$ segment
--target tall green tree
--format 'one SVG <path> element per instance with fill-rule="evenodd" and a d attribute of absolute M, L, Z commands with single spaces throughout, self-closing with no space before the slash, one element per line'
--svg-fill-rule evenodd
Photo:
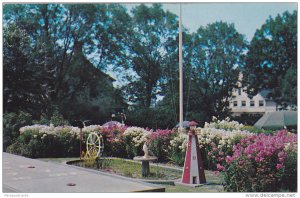
<path fill-rule="evenodd" d="M 245 73 L 244 78 L 244 84 L 248 87 L 247 92 L 251 95 L 255 95 L 260 91 L 266 89 L 271 91 L 268 97 L 273 99 L 279 104 L 284 106 L 289 105 L 297 105 L 297 89 L 296 91 L 297 83 L 297 12 L 295 11 L 292 13 L 286 12 L 273 18 L 271 17 L 263 24 L 261 28 L 257 30 L 250 44 L 249 51 L 247 54 L 246 65 L 243 72 Z"/>
<path fill-rule="evenodd" d="M 16 29 L 22 30 L 27 33 L 28 41 L 28 45 L 32 48 L 27 51 L 24 57 L 32 62 L 27 65 L 28 70 L 37 67 L 39 68 L 35 74 L 31 74 L 41 78 L 31 81 L 31 87 L 41 87 L 42 89 L 35 89 L 36 93 L 39 90 L 44 100 L 39 113 L 47 113 L 51 115 L 52 111 L 57 108 L 64 109 L 61 107 L 73 99 L 75 94 L 86 86 L 93 87 L 92 81 L 87 78 L 72 81 L 73 85 L 70 85 L 70 67 L 77 58 L 73 56 L 76 50 L 74 43 L 82 43 L 82 49 L 85 56 L 95 58 L 90 58 L 97 69 L 104 70 L 111 64 L 123 64 L 124 56 L 121 56 L 124 51 L 122 43 L 125 40 L 127 24 L 130 18 L 125 8 L 117 4 L 8 4 L 4 6 L 4 27 L 14 24 Z M 11 48 L 7 48 L 7 52 L 18 51 L 18 45 L 11 45 Z M 11 66 L 5 62 L 4 69 L 11 69 Z M 71 77 L 82 76 L 82 74 L 75 74 Z M 22 77 L 29 80 L 31 75 Z M 4 60 L 9 60 L 5 55 Z M 15 77 L 9 76 L 13 79 Z M 11 85 L 11 83 L 6 84 Z"/>
<path fill-rule="evenodd" d="M 162 74 L 163 67 L 166 65 L 167 60 L 169 57 L 166 51 L 166 45 L 169 39 L 176 39 L 177 27 L 177 23 L 176 16 L 169 12 L 165 12 L 160 4 L 153 4 L 150 8 L 143 4 L 142 4 L 132 9 L 132 33 L 128 47 L 128 52 L 127 57 L 130 61 L 129 65 L 126 66 L 132 71 L 133 75 L 128 76 L 129 83 L 124 88 L 125 92 L 128 96 L 128 100 L 133 103 L 143 107 L 149 107 L 154 104 L 159 94 L 161 94 Z"/>
<path fill-rule="evenodd" d="M 31 52 L 34 50 L 31 45 L 31 40 L 29 36 L 26 31 L 22 30 L 14 24 L 11 24 L 3 28 L 3 57 L 4 55 L 3 64 L 3 98 L 4 112 L 16 112 L 19 110 L 25 110 L 31 113 L 34 113 L 44 105 L 46 100 L 45 87 L 41 84 L 35 83 L 38 81 L 42 82 L 43 68 L 35 64 L 35 57 L 31 56 Z"/>
<path fill-rule="evenodd" d="M 232 90 L 235 87 L 239 77 L 240 67 L 244 65 L 244 54 L 247 49 L 247 43 L 243 35 L 237 32 L 233 24 L 229 24 L 225 22 L 215 22 L 204 27 L 200 27 L 193 36 L 193 44 L 194 44 L 191 61 L 194 69 L 194 77 L 195 89 L 198 89 L 198 96 L 199 100 L 195 102 L 195 106 L 198 106 L 199 111 L 206 112 L 207 116 L 218 115 L 221 117 L 227 116 L 228 99 L 231 96 Z"/>

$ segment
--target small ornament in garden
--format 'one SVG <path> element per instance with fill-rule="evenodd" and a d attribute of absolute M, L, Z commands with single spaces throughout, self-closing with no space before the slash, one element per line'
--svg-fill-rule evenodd
<path fill-rule="evenodd" d="M 188 132 L 189 137 L 188 138 L 188 147 L 186 151 L 186 155 L 184 164 L 184 168 L 182 178 L 182 183 L 187 184 L 201 184 L 206 183 L 206 178 L 205 178 L 203 161 L 200 153 L 200 149 L 197 135 L 195 132 L 196 127 L 198 123 L 194 121 L 189 122 L 190 129 Z"/>
<path fill-rule="evenodd" d="M 149 157 L 149 153 L 147 143 L 146 141 L 143 146 L 144 156 L 142 157 L 147 158 Z"/>

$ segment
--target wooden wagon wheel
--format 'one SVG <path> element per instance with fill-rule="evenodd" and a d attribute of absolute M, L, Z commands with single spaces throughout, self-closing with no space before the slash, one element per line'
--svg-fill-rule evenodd
<path fill-rule="evenodd" d="M 88 157 L 91 158 L 95 158 L 102 155 L 103 150 L 104 148 L 104 144 L 103 139 L 101 135 L 94 132 L 93 132 L 88 135 L 88 136 L 86 144 Z"/>

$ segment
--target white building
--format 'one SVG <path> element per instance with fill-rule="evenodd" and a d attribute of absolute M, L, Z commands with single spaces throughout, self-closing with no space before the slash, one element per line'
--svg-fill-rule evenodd
<path fill-rule="evenodd" d="M 273 101 L 267 98 L 269 91 L 266 90 L 259 93 L 252 98 L 250 99 L 245 91 L 244 92 L 245 87 L 242 87 L 242 83 L 238 82 L 238 89 L 234 89 L 232 94 L 232 98 L 229 101 L 229 108 L 233 115 L 234 116 L 238 116 L 242 114 L 263 114 L 276 111 L 276 103 Z M 239 80 L 241 81 L 242 77 L 244 77 L 240 73 Z"/>

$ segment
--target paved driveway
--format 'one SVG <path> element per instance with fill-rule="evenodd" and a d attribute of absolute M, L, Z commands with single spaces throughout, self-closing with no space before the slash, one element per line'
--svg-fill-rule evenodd
<path fill-rule="evenodd" d="M 78 167 L 74 167 L 68 165 L 42 161 L 23 157 L 6 153 L 3 153 L 2 157 L 3 161 L 2 172 L 3 170 L 3 192 L 36 193 L 73 193 L 77 192 L 90 193 L 115 192 L 113 193 L 124 192 L 157 191 L 166 191 L 163 187 L 127 178 L 119 176 L 105 174 L 99 172 Z"/>

